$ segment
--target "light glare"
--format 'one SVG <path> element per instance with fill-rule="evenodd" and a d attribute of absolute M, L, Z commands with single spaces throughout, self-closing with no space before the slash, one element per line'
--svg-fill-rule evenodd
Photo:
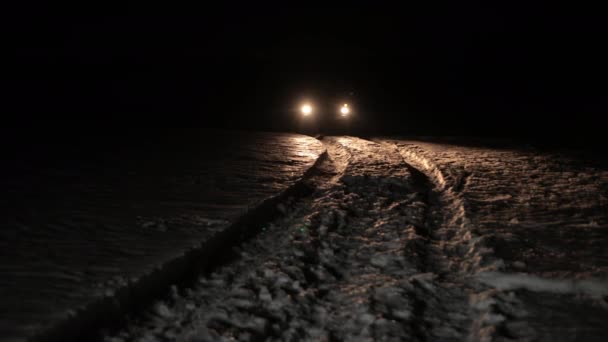
<path fill-rule="evenodd" d="M 350 109 L 349 109 L 347 104 L 344 104 L 340 109 L 340 111 L 343 117 L 344 116 L 345 116 L 349 114 L 350 113 Z"/>
<path fill-rule="evenodd" d="M 310 115 L 312 112 L 312 106 L 308 104 L 306 104 L 302 106 L 301 109 L 302 114 L 306 116 Z"/>

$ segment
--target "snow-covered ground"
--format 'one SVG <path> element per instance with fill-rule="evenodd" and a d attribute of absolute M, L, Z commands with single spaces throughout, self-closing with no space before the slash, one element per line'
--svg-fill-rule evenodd
<path fill-rule="evenodd" d="M 209 276 L 201 278 L 198 286 L 181 294 L 175 291 L 170 299 L 158 303 L 146 319 L 109 340 L 206 340 L 266 338 L 272 340 L 351 340 L 375 338 L 392 335 L 397 338 L 412 337 L 419 333 L 417 291 L 423 291 L 431 276 L 420 272 L 423 256 L 415 254 L 418 244 L 423 244 L 423 229 L 426 209 L 424 187 L 416 183 L 400 155 L 375 143 L 355 138 L 326 138 L 329 156 L 308 181 L 317 189 L 312 197 L 293 203 L 284 203 L 285 216 L 269 225 L 265 231 L 240 249 L 240 259 Z"/>
<path fill-rule="evenodd" d="M 542 152 L 533 148 L 489 148 L 450 144 L 427 143 L 416 141 L 389 141 L 398 146 L 403 156 L 433 177 L 445 204 L 443 226 L 438 228 L 434 237 L 441 245 L 450 272 L 457 272 L 487 286 L 472 292 L 471 300 L 476 312 L 472 333 L 475 338 L 491 340 L 501 336 L 527 340 L 536 339 L 550 341 L 595 340 L 600 341 L 608 339 L 608 330 L 604 323 L 608 317 L 608 172 L 603 165 L 575 153 Z"/>
<path fill-rule="evenodd" d="M 201 278 L 194 288 L 177 289 L 119 332 L 107 334 L 106 341 L 176 341 L 266 340 L 355 341 L 382 340 L 453 341 L 545 341 L 606 340 L 608 313 L 607 294 L 608 239 L 607 204 L 608 172 L 600 166 L 570 156 L 527 149 L 488 148 L 387 139 L 366 140 L 349 137 L 328 137 L 323 140 L 329 155 L 306 180 L 315 191 L 311 196 L 279 205 L 283 215 L 266 226 L 261 233 L 237 249 L 240 258 Z"/>
<path fill-rule="evenodd" d="M 192 247 L 197 246 L 228 226 L 237 217 L 267 198 L 278 194 L 298 180 L 323 151 L 322 144 L 310 137 L 288 134 L 225 132 L 200 132 L 205 136 L 189 138 L 187 146 L 180 142 L 139 147 L 123 151 L 116 151 L 106 158 L 84 158 L 72 163 L 52 162 L 41 164 L 23 163 L 7 166 L 12 168 L 11 177 L 0 180 L 2 210 L 0 236 L 0 340 L 20 340 L 73 315 L 77 310 L 99 298 L 112 298 L 115 291 Z"/>
<path fill-rule="evenodd" d="M 276 195 L 298 180 L 325 148 L 328 152 L 306 176 L 304 183 L 313 193 L 300 198 L 287 198 L 276 207 L 281 215 L 261 228 L 261 232 L 234 249 L 238 258 L 224 262 L 212 274 L 202 274 L 193 288 L 172 288 L 170 295 L 131 319 L 122 330 L 106 332 L 107 341 L 311 340 L 524 341 L 603 341 L 608 339 L 608 197 L 608 172 L 604 166 L 574 153 L 547 152 L 528 147 L 442 143 L 397 139 L 364 139 L 349 137 L 325 137 L 321 142 L 304 136 L 236 133 L 192 143 L 182 151 L 149 149 L 149 156 L 127 151 L 116 157 L 120 164 L 79 164 L 77 169 L 24 166 L 14 179 L 1 179 L 5 197 L 0 246 L 0 333 L 3 338 L 24 336 L 73 315 L 74 309 L 96 298 L 112 298 L 114 290 L 224 229 L 239 216 L 268 196 Z"/>

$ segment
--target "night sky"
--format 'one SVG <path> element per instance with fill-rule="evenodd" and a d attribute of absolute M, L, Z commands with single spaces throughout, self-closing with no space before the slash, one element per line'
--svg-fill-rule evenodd
<path fill-rule="evenodd" d="M 493 3 L 471 6 L 454 1 L 451 5 L 432 4 L 390 5 L 373 2 L 355 2 L 339 5 L 292 5 L 279 7 L 271 4 L 234 2 L 214 6 L 202 1 L 194 5 L 112 4 L 108 3 L 32 4 L 13 5 L 3 23 L 9 60 L 5 65 L 5 121 L 31 132 L 56 127 L 69 127 L 82 132 L 95 129 L 124 130 L 145 126 L 168 127 L 213 127 L 272 130 L 294 130 L 293 109 L 304 96 L 325 103 L 352 92 L 360 120 L 358 130 L 363 133 L 444 134 L 456 135 L 547 136 L 590 140 L 605 131 L 600 123 L 607 110 L 606 83 L 605 23 L 598 9 L 551 4 L 502 7 Z"/>

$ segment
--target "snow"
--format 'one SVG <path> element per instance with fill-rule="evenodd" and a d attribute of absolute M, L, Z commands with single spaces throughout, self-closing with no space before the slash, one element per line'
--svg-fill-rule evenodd
<path fill-rule="evenodd" d="M 132 283 L 171 260 L 194 248 L 224 229 L 239 216 L 265 199 L 280 193 L 297 181 L 323 151 L 322 144 L 310 137 L 291 134 L 224 132 L 217 133 L 206 131 L 199 137 L 186 137 L 184 141 L 169 142 L 116 152 L 111 157 L 99 158 L 88 156 L 79 162 L 42 165 L 18 164 L 12 178 L 0 179 L 0 186 L 10 208 L 2 216 L 0 272 L 0 336 L 25 338 L 64 319 L 62 312 L 75 311 L 104 296 L 114 297 L 118 290 L 127 286 L 126 278 Z"/>
<path fill-rule="evenodd" d="M 604 296 L 608 296 L 608 280 L 596 279 L 552 279 L 542 278 L 534 275 L 522 273 L 518 274 L 508 274 L 497 272 L 487 272 L 478 274 L 478 278 L 481 282 L 501 290 L 509 290 L 524 289 L 536 292 L 545 292 L 565 294 L 581 294 L 599 298 Z"/>
<path fill-rule="evenodd" d="M 297 340 L 448 340 L 452 341 L 557 340 L 604 340 L 608 289 L 608 227 L 606 191 L 608 187 L 608 171 L 572 154 L 547 153 L 528 147 L 487 147 L 479 145 L 388 139 L 367 140 L 353 137 L 325 137 L 322 142 L 328 154 L 304 180 L 313 193 L 303 198 L 286 200 L 276 207 L 282 215 L 262 227 L 261 232 L 234 249 L 238 258 L 201 276 L 194 288 L 174 290 L 121 330 L 107 335 L 105 340 L 257 340 L 274 341 Z M 143 232 L 165 238 L 181 232 L 179 223 L 157 213 L 137 218 Z M 208 229 L 223 225 L 227 220 L 194 213 L 187 218 Z M 277 177 L 269 166 L 261 180 L 274 188 Z M 298 157 L 312 157 L 308 152 L 297 152 Z M 295 138 L 299 143 L 308 141 L 300 136 Z"/>
<path fill-rule="evenodd" d="M 324 340 L 331 339 L 362 341 L 379 338 L 387 334 L 403 339 L 413 336 L 413 327 L 420 318 L 414 315 L 410 295 L 415 290 L 412 282 L 432 281 L 434 275 L 422 272 L 415 266 L 424 262 L 405 255 L 409 235 L 416 234 L 414 229 L 403 229 L 403 223 L 424 225 L 426 206 L 420 201 L 422 194 L 412 196 L 413 181 L 399 154 L 375 143 L 355 138 L 341 137 L 325 139 L 330 156 L 309 181 L 317 189 L 311 197 L 284 207 L 285 214 L 254 239 L 241 247 L 241 259 L 209 276 L 202 278 L 199 284 L 185 300 L 203 304 L 193 320 L 191 310 L 176 310 L 183 324 L 177 336 L 220 336 L 226 339 L 234 338 L 276 340 Z M 128 327 L 123 333 L 135 339 L 150 333 L 149 323 L 143 322 Z M 225 324 L 216 324 L 220 311 Z M 160 331 L 167 328 L 171 322 L 163 322 Z M 249 327 L 247 322 L 257 322 L 257 328 Z"/>
<path fill-rule="evenodd" d="M 444 272 L 469 288 L 471 309 L 473 313 L 469 339 L 487 341 L 506 337 L 530 340 L 543 333 L 549 340 L 572 340 L 577 338 L 570 332 L 556 333 L 555 322 L 546 320 L 544 310 L 548 303 L 562 303 L 553 308 L 565 313 L 561 324 L 579 324 L 573 328 L 597 332 L 604 329 L 601 325 L 593 325 L 590 314 L 606 295 L 608 270 L 608 220 L 604 193 L 608 183 L 608 171 L 572 151 L 567 154 L 542 152 L 529 147 L 521 148 L 517 146 L 488 148 L 482 145 L 460 144 L 456 138 L 449 145 L 422 141 L 377 140 L 384 143 L 396 145 L 404 159 L 427 174 L 436 184 L 443 220 L 432 232 L 433 238 L 442 241 L 442 252 L 445 257 L 439 257 L 439 263 L 446 266 Z M 574 313 L 562 296 L 575 296 L 577 305 L 584 308 L 581 313 Z M 530 291 L 544 295 L 525 302 L 517 298 L 525 295 L 520 291 Z"/>

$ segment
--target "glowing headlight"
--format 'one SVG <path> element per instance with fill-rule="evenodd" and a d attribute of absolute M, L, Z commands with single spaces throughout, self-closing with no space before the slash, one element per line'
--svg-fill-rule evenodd
<path fill-rule="evenodd" d="M 347 116 L 350 112 L 350 108 L 349 110 L 348 104 L 344 104 L 340 109 L 340 112 L 342 116 Z"/>
<path fill-rule="evenodd" d="M 313 109 L 312 110 L 312 106 L 308 104 L 304 104 L 301 108 L 301 111 L 304 116 L 307 116 L 311 114 Z"/>

